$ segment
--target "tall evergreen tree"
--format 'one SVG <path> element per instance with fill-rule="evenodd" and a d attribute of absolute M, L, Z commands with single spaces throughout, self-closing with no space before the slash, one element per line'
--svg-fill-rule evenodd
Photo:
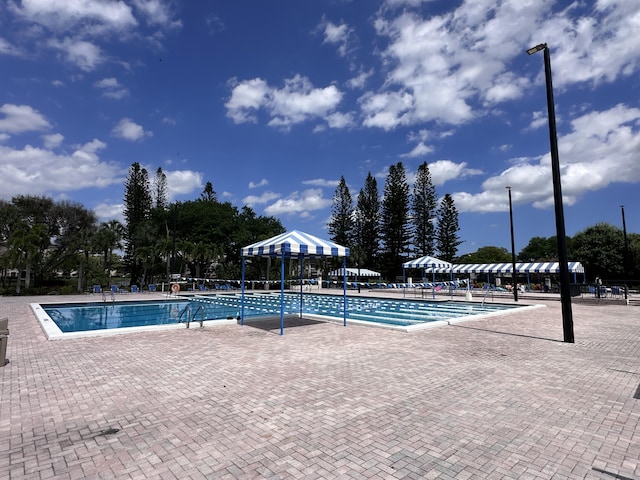
<path fill-rule="evenodd" d="M 384 274 L 388 279 L 392 279 L 401 272 L 401 264 L 407 260 L 411 238 L 411 227 L 409 218 L 410 202 L 409 186 L 406 177 L 406 171 L 401 161 L 390 167 L 386 180 L 382 204 L 381 225 L 381 234 L 383 245 L 383 262 L 382 269 Z"/>
<path fill-rule="evenodd" d="M 359 248 L 360 258 L 360 264 L 365 264 L 370 268 L 379 268 L 380 216 L 381 203 L 376 179 L 369 172 L 365 181 L 364 187 L 360 191 L 357 200 L 357 209 L 358 215 L 356 223 L 356 244 Z"/>
<path fill-rule="evenodd" d="M 153 203 L 155 208 L 163 209 L 167 207 L 168 197 L 168 188 L 167 179 L 161 167 L 159 167 L 156 172 L 155 176 L 153 180 Z"/>
<path fill-rule="evenodd" d="M 437 205 L 435 187 L 432 181 L 427 161 L 419 166 L 414 184 L 412 204 L 414 235 L 413 239 L 414 253 L 416 257 L 421 257 L 427 255 L 434 255 L 435 249 L 435 227 L 434 223 Z"/>
<path fill-rule="evenodd" d="M 452 262 L 457 255 L 458 247 L 462 242 L 458 234 L 459 230 L 458 213 L 451 195 L 445 194 L 441 201 L 437 214 L 438 223 L 437 228 L 437 248 L 439 258 L 448 262 Z"/>
<path fill-rule="evenodd" d="M 332 241 L 340 245 L 347 246 L 351 245 L 353 229 L 353 215 L 354 211 L 352 198 L 349 189 L 343 176 L 341 178 L 334 194 L 332 201 L 332 214 L 328 224 L 328 232 Z"/>
<path fill-rule="evenodd" d="M 213 182 L 208 181 L 206 183 L 202 193 L 201 194 L 201 200 L 206 201 L 216 202 L 217 200 L 217 195 L 213 188 L 212 183 Z"/>
<path fill-rule="evenodd" d="M 138 284 L 140 272 L 140 267 L 139 263 L 136 259 L 136 248 L 145 246 L 142 242 L 141 234 L 145 223 L 149 217 L 153 201 L 150 189 L 148 174 L 146 169 L 142 168 L 138 162 L 134 162 L 130 168 L 125 184 L 124 208 L 125 228 L 125 233 L 124 238 L 126 242 L 125 249 L 125 265 L 131 275 L 131 284 Z"/>

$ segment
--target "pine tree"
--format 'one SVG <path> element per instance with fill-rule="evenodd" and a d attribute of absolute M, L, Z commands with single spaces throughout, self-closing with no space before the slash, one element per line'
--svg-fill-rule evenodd
<path fill-rule="evenodd" d="M 412 235 L 409 217 L 410 201 L 409 188 L 404 167 L 401 161 L 390 167 L 386 180 L 382 204 L 381 227 L 381 234 L 383 245 L 383 272 L 388 279 L 394 279 L 401 271 L 401 265 L 406 260 Z"/>
<path fill-rule="evenodd" d="M 413 201 L 412 205 L 413 215 L 414 236 L 413 241 L 415 257 L 420 257 L 428 255 L 434 255 L 435 249 L 435 227 L 434 223 L 437 205 L 435 187 L 433 184 L 427 162 L 423 162 L 418 169 L 413 191 Z"/>
<path fill-rule="evenodd" d="M 208 181 L 205 186 L 200 198 L 201 200 L 206 201 L 217 202 L 217 195 L 213 188 L 212 183 Z"/>
<path fill-rule="evenodd" d="M 353 201 L 349 189 L 343 176 L 342 175 L 333 197 L 332 204 L 332 214 L 328 224 L 328 232 L 332 241 L 340 245 L 347 246 L 351 245 L 353 229 Z"/>
<path fill-rule="evenodd" d="M 381 207 L 376 178 L 369 172 L 366 179 L 363 189 L 361 189 L 357 199 L 356 237 L 354 244 L 358 246 L 359 260 L 360 265 L 366 264 L 370 268 L 379 269 L 380 227 L 380 211 Z"/>
<path fill-rule="evenodd" d="M 141 242 L 140 238 L 142 230 L 149 216 L 153 202 L 152 196 L 150 190 L 149 180 L 147 171 L 136 162 L 130 167 L 125 184 L 124 209 L 125 227 L 124 238 L 126 242 L 124 262 L 131 275 L 131 284 L 137 284 L 139 276 L 139 266 L 136 260 L 136 248 L 145 246 Z"/>
<path fill-rule="evenodd" d="M 167 207 L 168 197 L 168 188 L 167 179 L 161 167 L 159 167 L 156 172 L 155 176 L 153 180 L 153 203 L 155 208 L 163 209 Z"/>
<path fill-rule="evenodd" d="M 454 260 L 457 255 L 458 247 L 462 242 L 458 234 L 459 229 L 458 214 L 453 198 L 450 194 L 445 194 L 441 201 L 437 214 L 438 221 L 437 230 L 437 245 L 438 255 L 440 259 L 450 262 Z"/>

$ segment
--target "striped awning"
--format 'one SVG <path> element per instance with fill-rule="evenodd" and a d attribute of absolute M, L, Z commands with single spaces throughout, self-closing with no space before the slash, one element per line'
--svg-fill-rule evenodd
<path fill-rule="evenodd" d="M 357 269 L 359 268 L 350 268 L 342 269 L 344 268 L 339 269 L 329 272 L 329 276 L 343 277 L 346 269 L 346 275 L 349 277 L 355 276 L 366 277 L 381 277 L 381 273 L 364 268 Z"/>
<path fill-rule="evenodd" d="M 402 264 L 403 268 L 417 268 L 426 269 L 428 268 L 430 272 L 432 269 L 451 269 L 452 264 L 443 260 L 427 255 L 404 263 Z"/>
<path fill-rule="evenodd" d="M 349 256 L 349 248 L 334 243 L 329 241 L 320 239 L 312 235 L 296 230 L 289 232 L 256 243 L 245 247 L 241 249 L 241 257 L 248 257 L 254 256 L 271 257 L 280 256 L 291 257 L 307 256 L 338 257 L 344 257 Z"/>
<path fill-rule="evenodd" d="M 438 268 L 435 271 L 440 273 L 451 272 L 459 274 L 468 273 L 486 273 L 511 274 L 513 267 L 512 263 L 493 263 L 491 264 L 455 264 L 450 267 Z M 516 263 L 516 269 L 517 273 L 559 273 L 561 265 L 557 262 L 530 262 L 528 263 Z M 584 273 L 584 268 L 580 262 L 568 262 L 569 273 Z"/>

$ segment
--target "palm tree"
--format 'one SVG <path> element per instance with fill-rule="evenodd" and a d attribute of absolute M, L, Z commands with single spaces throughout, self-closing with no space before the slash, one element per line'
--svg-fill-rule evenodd
<path fill-rule="evenodd" d="M 10 265 L 21 272 L 25 269 L 25 289 L 30 289 L 30 283 L 32 266 L 40 261 L 45 250 L 49 247 L 50 243 L 47 226 L 43 224 L 38 224 L 30 226 L 23 222 L 20 222 L 9 237 L 7 256 Z M 16 293 L 20 294 L 21 283 L 20 278 L 18 278 L 16 289 Z"/>

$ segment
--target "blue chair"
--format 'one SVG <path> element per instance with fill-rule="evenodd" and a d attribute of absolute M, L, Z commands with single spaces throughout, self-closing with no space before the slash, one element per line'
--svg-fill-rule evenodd
<path fill-rule="evenodd" d="M 154 292 L 156 291 L 156 287 L 155 284 L 149 284 L 148 287 L 149 292 Z"/>
<path fill-rule="evenodd" d="M 93 288 L 93 293 L 102 293 L 102 289 L 100 285 L 94 285 Z"/>
<path fill-rule="evenodd" d="M 114 293 L 114 294 L 119 292 L 118 286 L 116 285 L 111 285 L 111 289 L 110 287 L 112 293 Z"/>
<path fill-rule="evenodd" d="M 137 285 L 131 285 L 131 293 L 139 293 L 139 290 Z"/>

